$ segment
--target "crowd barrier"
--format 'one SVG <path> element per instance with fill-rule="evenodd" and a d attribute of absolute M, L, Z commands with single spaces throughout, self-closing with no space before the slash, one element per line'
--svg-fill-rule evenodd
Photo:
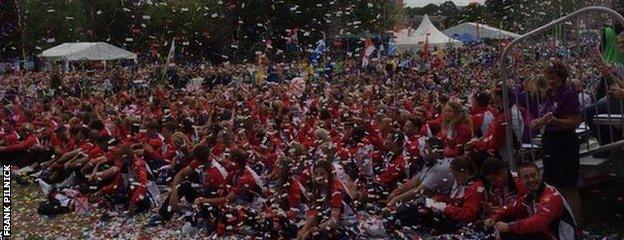
<path fill-rule="evenodd" d="M 590 156 L 602 153 L 608 153 L 612 150 L 624 146 L 624 140 L 621 140 L 622 136 L 615 133 L 624 129 L 624 101 L 610 98 L 606 102 L 606 109 L 602 108 L 603 111 L 599 111 L 593 117 L 592 128 L 585 122 L 577 129 L 577 133 L 581 141 L 581 149 L 579 153 L 579 157 L 583 157 Z M 624 27 L 624 17 L 614 10 L 604 7 L 593 6 L 591 7 L 586 7 L 531 31 L 512 41 L 505 49 L 502 54 L 499 67 L 500 79 L 501 83 L 505 83 L 509 80 L 510 60 L 510 53 L 518 44 L 547 31 L 559 25 L 577 18 L 582 15 L 593 12 L 599 12 L 606 13 Z M 514 124 L 512 116 L 511 100 L 508 95 L 503 94 L 505 114 L 507 118 L 505 147 L 507 156 L 502 156 L 509 160 L 510 167 L 514 169 L 520 161 L 528 161 L 539 162 L 541 159 L 541 135 L 529 131 L 531 141 L 523 143 L 519 150 L 515 147 L 512 134 Z M 600 160 L 592 159 L 585 164 L 592 165 L 598 165 L 607 159 Z M 507 84 L 502 84 L 504 92 L 513 92 Z M 592 117 L 587 115 L 586 111 L 583 111 L 583 119 L 587 119 Z M 607 143 L 599 144 L 597 139 L 602 139 Z M 584 110 L 587 106 L 581 106 Z M 517 104 L 519 99 L 515 99 Z"/>

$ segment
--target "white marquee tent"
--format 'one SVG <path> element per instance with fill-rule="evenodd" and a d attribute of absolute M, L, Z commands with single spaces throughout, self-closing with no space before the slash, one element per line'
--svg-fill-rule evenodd
<path fill-rule="evenodd" d="M 103 42 L 78 42 L 76 43 L 65 43 L 46 50 L 41 53 L 38 57 L 48 58 L 53 60 L 70 61 L 79 61 L 88 60 L 99 61 L 103 60 L 106 61 L 110 60 L 131 59 L 136 61 L 137 55 L 128 51 Z"/>
<path fill-rule="evenodd" d="M 404 29 L 398 32 L 395 32 L 396 41 L 398 52 L 403 52 L 413 50 L 420 49 L 422 44 L 426 42 L 431 46 L 460 46 L 463 44 L 461 42 L 451 38 L 447 36 L 436 28 L 431 22 L 428 16 L 425 15 L 420 25 L 416 30 L 410 29 Z"/>
<path fill-rule="evenodd" d="M 449 28 L 443 31 L 445 35 L 452 36 L 456 35 L 461 36 L 467 34 L 475 37 L 479 39 L 494 39 L 517 38 L 521 36 L 521 35 L 483 24 L 470 22 L 466 22 Z"/>

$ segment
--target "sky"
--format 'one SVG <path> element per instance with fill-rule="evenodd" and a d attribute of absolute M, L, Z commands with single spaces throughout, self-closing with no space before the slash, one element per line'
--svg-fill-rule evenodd
<path fill-rule="evenodd" d="M 444 3 L 445 2 L 449 0 L 404 0 L 404 2 L 407 6 L 414 7 L 421 7 L 431 3 L 438 4 Z M 485 2 L 485 0 L 453 0 L 456 4 L 457 5 L 463 6 L 475 1 L 481 3 Z"/>

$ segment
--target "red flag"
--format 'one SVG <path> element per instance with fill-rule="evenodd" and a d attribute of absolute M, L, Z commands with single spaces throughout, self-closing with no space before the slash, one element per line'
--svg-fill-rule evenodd
<path fill-rule="evenodd" d="M 505 50 L 504 49 L 512 42 L 509 39 L 505 38 L 506 39 L 502 39 L 500 42 L 501 49 Z"/>
<path fill-rule="evenodd" d="M 373 42 L 369 37 L 365 42 L 364 53 L 363 55 L 362 66 L 366 66 L 369 64 L 370 58 L 370 57 L 375 50 L 376 50 L 375 46 Z"/>

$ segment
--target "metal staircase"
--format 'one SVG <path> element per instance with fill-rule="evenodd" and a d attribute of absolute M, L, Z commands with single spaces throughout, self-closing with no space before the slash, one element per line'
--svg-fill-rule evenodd
<path fill-rule="evenodd" d="M 608 144 L 600 146 L 594 138 L 586 125 L 582 124 L 576 131 L 583 140 L 579 154 L 581 167 L 580 174 L 582 180 L 582 184 L 590 184 L 602 181 L 611 177 L 624 175 L 624 140 L 614 141 Z M 511 42 L 504 50 L 500 60 L 500 82 L 506 83 L 509 75 L 509 55 L 516 45 L 557 26 L 580 16 L 592 12 L 602 12 L 608 14 L 612 17 L 620 24 L 624 27 L 624 17 L 614 10 L 604 7 L 593 6 L 591 7 L 586 7 L 529 32 Z M 524 160 L 533 161 L 541 165 L 541 156 L 540 152 L 541 144 L 541 136 L 531 136 L 532 142 L 523 144 L 522 151 L 514 157 L 512 154 L 513 145 L 512 136 L 512 121 L 510 107 L 510 100 L 508 95 L 503 94 L 505 106 L 505 115 L 507 116 L 506 141 L 505 146 L 508 154 L 507 159 L 511 159 L 510 166 L 514 170 L 518 160 Z M 609 112 L 599 114 L 594 117 L 594 124 L 620 128 L 624 127 L 624 115 Z M 502 84 L 504 92 L 510 91 L 508 84 Z M 611 134 L 611 140 L 613 140 L 613 131 L 601 134 Z M 603 157 L 595 157 L 599 155 L 606 155 Z M 601 135 L 600 130 L 597 135 Z"/>

